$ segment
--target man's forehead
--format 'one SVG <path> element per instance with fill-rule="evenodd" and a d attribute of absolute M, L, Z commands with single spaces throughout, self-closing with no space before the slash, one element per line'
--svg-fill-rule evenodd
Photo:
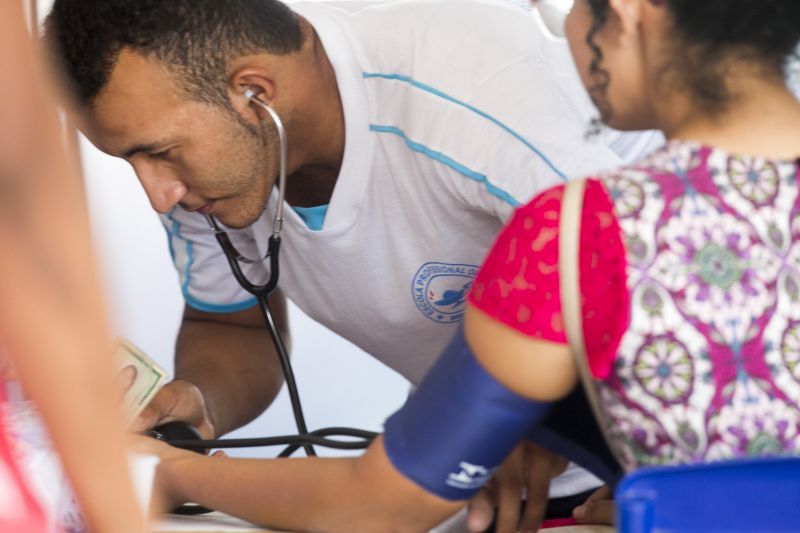
<path fill-rule="evenodd" d="M 113 69 L 108 81 L 90 106 L 86 108 L 81 126 L 88 136 L 103 150 L 115 153 L 125 149 L 128 144 L 150 144 L 166 136 L 187 102 L 183 92 L 165 66 L 157 60 L 133 52 L 123 51 Z"/>
<path fill-rule="evenodd" d="M 157 99 L 156 102 L 175 103 L 185 99 L 184 92 L 176 80 L 174 75 L 166 65 L 154 57 L 145 55 L 129 50 L 123 50 L 119 55 L 106 83 L 95 99 L 95 107 L 99 104 L 119 104 L 118 100 L 133 100 L 137 101 Z"/>
<path fill-rule="evenodd" d="M 100 150 L 108 154 L 119 157 L 128 158 L 135 153 L 156 151 L 175 141 L 175 137 L 170 133 L 162 130 L 139 128 L 118 128 L 108 127 L 101 121 L 89 119 L 79 123 L 78 127 L 92 143 Z"/>

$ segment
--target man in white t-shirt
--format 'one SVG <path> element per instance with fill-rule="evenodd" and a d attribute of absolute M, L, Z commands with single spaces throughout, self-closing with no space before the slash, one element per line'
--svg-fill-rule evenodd
<path fill-rule="evenodd" d="M 449 1 L 332 4 L 308 2 L 287 7 L 269 0 L 148 2 L 143 0 L 56 1 L 47 25 L 49 44 L 65 64 L 84 116 L 82 128 L 99 149 L 130 161 L 155 209 L 161 213 L 187 305 L 176 349 L 176 379 L 162 390 L 140 420 L 143 427 L 178 419 L 192 423 L 206 437 L 221 435 L 249 421 L 267 408 L 283 382 L 254 299 L 238 286 L 203 215 L 210 214 L 230 228 L 233 241 L 246 256 L 264 255 L 276 206 L 277 133 L 268 116 L 245 97 L 249 89 L 281 116 L 288 134 L 288 173 L 280 287 L 305 313 L 417 383 L 451 337 L 463 315 L 465 296 L 486 251 L 515 207 L 552 184 L 640 156 L 660 139 L 607 132 L 595 142 L 584 139 L 593 111 L 573 69 L 566 43 L 547 30 L 538 15 L 496 3 Z M 551 496 L 564 496 L 596 486 L 597 480 L 581 478 L 553 489 Z M 266 280 L 268 267 L 261 263 L 245 267 L 250 279 Z M 285 330 L 283 295 L 275 292 L 271 301 Z"/>

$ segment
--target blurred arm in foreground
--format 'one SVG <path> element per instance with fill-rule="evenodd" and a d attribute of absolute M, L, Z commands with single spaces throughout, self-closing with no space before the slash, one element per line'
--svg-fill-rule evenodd
<path fill-rule="evenodd" d="M 79 172 L 64 150 L 49 77 L 45 74 L 42 59 L 25 30 L 20 2 L 1 2 L 0 7 L 0 69 L 4 77 L 0 89 L 0 296 L 0 341 L 6 347 L 26 391 L 38 407 L 52 437 L 91 531 L 144 532 L 144 518 L 134 497 L 124 445 L 123 429 L 113 397 L 113 366 L 105 314 L 90 242 L 87 216 Z"/>

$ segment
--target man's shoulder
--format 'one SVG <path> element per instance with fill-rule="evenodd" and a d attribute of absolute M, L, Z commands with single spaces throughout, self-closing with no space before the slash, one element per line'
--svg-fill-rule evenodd
<path fill-rule="evenodd" d="M 501 96 L 491 107 L 506 105 L 502 100 L 519 100 L 527 90 L 522 83 L 530 78 L 525 73 L 545 71 L 540 65 L 550 62 L 550 46 L 557 46 L 567 53 L 566 43 L 554 44 L 543 37 L 542 29 L 531 14 L 502 0 L 483 1 L 475 0 L 406 0 L 374 5 L 355 14 L 349 23 L 353 46 L 357 49 L 358 61 L 371 87 L 389 84 L 393 87 L 402 87 L 404 83 L 435 96 L 445 95 L 458 101 L 468 101 L 488 82 L 502 76 L 503 92 L 515 94 L 513 98 Z"/>
<path fill-rule="evenodd" d="M 447 32 L 443 35 L 428 34 L 429 38 L 436 39 L 440 37 L 449 38 L 462 34 L 470 34 L 478 36 L 490 35 L 493 40 L 478 42 L 482 47 L 494 47 L 498 41 L 502 41 L 506 32 L 524 31 L 528 33 L 535 30 L 532 23 L 532 18 L 528 12 L 503 0 L 400 0 L 389 2 L 374 2 L 357 12 L 365 18 L 393 20 L 423 28 L 427 31 L 431 29 L 440 29 Z M 463 41 L 460 45 L 469 47 L 470 41 Z"/>
<path fill-rule="evenodd" d="M 359 0 L 341 1 L 303 2 L 292 4 L 292 8 L 298 10 L 313 9 L 346 19 L 357 36 L 377 37 L 375 44 L 379 46 L 381 41 L 392 41 L 393 36 L 401 36 L 408 47 L 412 47 L 415 35 L 424 38 L 426 48 L 449 42 L 463 49 L 479 48 L 493 50 L 525 50 L 528 54 L 532 51 L 527 41 L 542 32 L 529 13 L 507 0 L 416 0 L 366 1 Z M 519 41 L 524 36 L 524 42 Z"/>
<path fill-rule="evenodd" d="M 461 12 L 496 12 L 498 8 L 501 10 L 505 10 L 513 15 L 525 14 L 529 11 L 520 7 L 526 0 L 303 0 L 289 5 L 292 9 L 298 8 L 304 9 L 310 6 L 320 9 L 353 14 L 363 14 L 367 15 L 371 12 L 386 11 L 394 13 L 402 13 L 406 12 L 421 13 L 428 12 L 435 13 L 442 12 L 447 13 L 453 17 L 458 17 Z"/>

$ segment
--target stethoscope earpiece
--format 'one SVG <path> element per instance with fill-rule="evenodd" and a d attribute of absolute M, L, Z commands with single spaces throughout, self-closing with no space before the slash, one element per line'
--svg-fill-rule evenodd
<path fill-rule="evenodd" d="M 244 95 L 248 100 L 252 102 L 256 97 L 256 93 L 250 88 L 249 88 L 245 90 Z"/>

